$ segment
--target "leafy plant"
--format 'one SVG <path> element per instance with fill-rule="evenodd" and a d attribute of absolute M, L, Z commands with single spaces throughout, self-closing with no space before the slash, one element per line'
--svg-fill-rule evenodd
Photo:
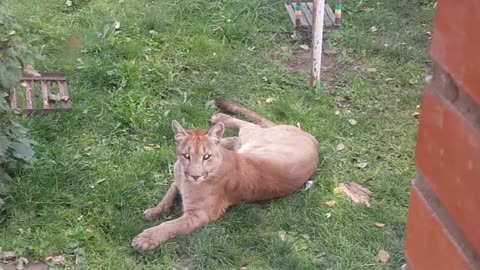
<path fill-rule="evenodd" d="M 8 177 L 6 171 L 24 165 L 30 164 L 33 159 L 34 153 L 32 149 L 34 141 L 28 138 L 27 131 L 22 125 L 12 120 L 7 101 L 9 90 L 19 84 L 22 74 L 22 70 L 28 65 L 32 63 L 32 57 L 26 46 L 18 35 L 20 27 L 8 13 L 4 6 L 0 4 L 0 196 L 5 193 L 4 185 Z M 0 197 L 0 208 L 3 202 Z"/>

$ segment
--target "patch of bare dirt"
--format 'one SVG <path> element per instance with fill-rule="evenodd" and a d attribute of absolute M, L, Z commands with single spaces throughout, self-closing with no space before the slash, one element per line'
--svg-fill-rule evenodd
<path fill-rule="evenodd" d="M 343 81 L 341 78 L 344 78 L 352 74 L 354 70 L 343 64 L 340 64 L 337 59 L 337 54 L 329 52 L 329 50 L 324 50 L 322 56 L 321 79 L 322 83 L 328 90 L 333 88 Z M 310 73 L 312 62 L 311 49 L 309 45 L 305 44 L 295 44 L 293 47 L 293 53 L 294 57 L 288 61 L 284 63 L 288 71 L 294 73 L 301 72 L 306 73 Z M 309 49 L 306 49 L 305 45 L 307 45 Z"/>

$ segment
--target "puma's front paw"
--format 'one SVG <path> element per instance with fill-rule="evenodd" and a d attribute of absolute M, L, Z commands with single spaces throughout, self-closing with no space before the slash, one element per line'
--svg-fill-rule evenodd
<path fill-rule="evenodd" d="M 157 207 L 150 208 L 144 211 L 143 215 L 143 219 L 146 221 L 152 221 L 158 218 L 164 211 L 165 210 L 161 207 Z"/>
<path fill-rule="evenodd" d="M 132 241 L 132 246 L 136 251 L 141 252 L 150 251 L 154 249 L 160 245 L 161 243 L 158 237 L 155 237 L 155 234 L 153 230 L 145 230 L 134 238 Z"/>

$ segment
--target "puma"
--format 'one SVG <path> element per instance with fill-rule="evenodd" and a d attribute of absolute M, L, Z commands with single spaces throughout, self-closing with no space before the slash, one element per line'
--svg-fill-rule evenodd
<path fill-rule="evenodd" d="M 171 209 L 177 196 L 181 196 L 183 204 L 183 216 L 145 230 L 134 238 L 132 242 L 133 248 L 140 252 L 152 250 L 169 239 L 189 234 L 201 227 L 219 218 L 230 206 L 244 202 L 252 202 L 279 198 L 297 191 L 316 171 L 318 164 L 318 141 L 311 135 L 294 126 L 288 125 L 278 125 L 243 107 L 220 100 L 215 100 L 216 106 L 224 112 L 232 114 L 243 114 L 250 122 L 237 119 L 229 115 L 220 113 L 213 116 L 210 121 L 213 126 L 208 130 L 195 129 L 186 131 L 177 121 L 173 120 L 172 127 L 177 147 L 177 160 L 174 166 L 174 180 L 163 198 L 157 206 L 146 210 L 144 214 L 144 220 L 149 221 L 156 219 Z M 235 128 L 239 130 L 238 137 L 222 138 L 225 128 Z"/>

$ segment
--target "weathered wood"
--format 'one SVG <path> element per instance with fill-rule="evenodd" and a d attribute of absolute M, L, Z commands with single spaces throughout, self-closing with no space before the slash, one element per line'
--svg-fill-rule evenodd
<path fill-rule="evenodd" d="M 309 29 L 313 26 L 313 2 L 302 3 L 302 15 L 300 19 L 300 23 L 301 27 Z M 329 27 L 334 26 L 335 16 L 331 8 L 328 4 L 324 4 L 325 8 L 324 25 L 325 27 Z M 292 3 L 292 1 L 285 1 L 285 8 L 291 22 L 294 26 L 297 26 L 296 21 L 295 13 L 295 9 L 296 3 Z"/>
<path fill-rule="evenodd" d="M 71 103 L 70 98 L 68 92 L 67 86 L 65 81 L 58 81 L 58 88 L 59 90 L 58 95 L 60 96 L 62 105 L 63 108 L 68 109 L 71 107 Z"/>
<path fill-rule="evenodd" d="M 22 80 L 28 80 L 43 81 L 41 80 L 48 81 L 65 81 L 66 79 L 65 75 L 62 73 L 50 72 L 46 72 L 48 73 L 41 73 L 41 76 L 32 76 L 24 75 L 22 78 Z"/>
<path fill-rule="evenodd" d="M 314 16 L 313 15 L 314 21 L 312 31 L 312 67 L 310 77 L 310 83 L 312 87 L 315 87 L 318 83 L 320 79 L 321 72 L 321 68 L 322 48 L 324 20 L 325 8 L 325 4 L 324 0 L 314 0 L 313 6 Z"/>
<path fill-rule="evenodd" d="M 19 97 L 17 89 L 11 89 L 9 97 L 10 107 L 13 110 L 20 110 L 25 115 L 32 115 L 38 112 L 52 112 L 61 108 L 55 108 L 52 104 L 52 102 L 60 102 L 62 106 L 62 109 L 66 110 L 71 108 L 71 103 L 68 91 L 66 79 L 64 73 L 41 73 L 40 76 L 36 76 L 24 75 L 22 78 L 22 85 L 25 86 L 25 98 L 26 108 L 19 108 Z M 39 82 L 41 90 L 42 107 L 37 109 L 36 105 L 34 84 Z M 52 83 L 56 83 L 58 86 L 58 95 L 52 95 L 51 90 Z"/>
<path fill-rule="evenodd" d="M 313 20 L 312 16 L 313 12 L 313 3 L 309 2 L 307 3 L 303 3 L 302 6 L 303 11 L 304 9 L 303 15 L 306 20 L 308 25 L 311 26 L 313 25 Z"/>
<path fill-rule="evenodd" d="M 43 104 L 43 108 L 46 109 L 50 109 L 51 107 L 49 99 L 50 91 L 50 82 L 48 81 L 42 80 L 41 83 L 42 98 Z"/>
<path fill-rule="evenodd" d="M 35 96 L 34 92 L 33 81 L 32 80 L 28 80 L 26 81 L 25 82 L 26 85 L 25 90 L 25 96 L 27 109 L 35 109 Z"/>
<path fill-rule="evenodd" d="M 330 27 L 334 25 L 335 20 L 335 16 L 331 8 L 327 3 L 325 6 L 325 16 L 324 23 L 326 27 Z"/>
<path fill-rule="evenodd" d="M 13 111 L 14 110 L 18 109 L 18 93 L 16 88 L 12 88 L 10 91 L 10 97 L 9 95 L 10 103 L 10 107 Z"/>

